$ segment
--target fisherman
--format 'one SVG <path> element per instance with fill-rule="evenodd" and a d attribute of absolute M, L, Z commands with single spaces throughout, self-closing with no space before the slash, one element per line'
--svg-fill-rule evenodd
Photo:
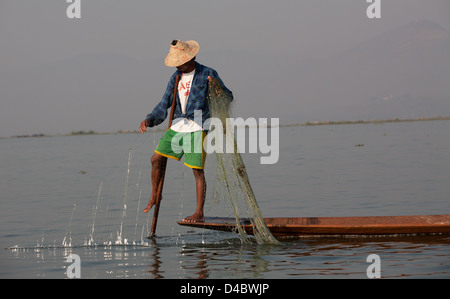
<path fill-rule="evenodd" d="M 165 157 L 179 161 L 184 154 L 184 164 L 193 170 L 196 183 L 197 206 L 194 215 L 187 217 L 182 221 L 191 222 L 204 222 L 204 206 L 206 191 L 206 184 L 204 170 L 206 154 L 202 147 L 207 128 L 203 128 L 204 121 L 210 118 L 208 102 L 208 84 L 216 80 L 232 99 L 232 92 L 225 86 L 215 70 L 196 62 L 196 56 L 199 51 L 199 44 L 194 40 L 189 41 L 173 40 L 165 60 L 165 66 L 178 68 L 170 79 L 162 99 L 140 125 L 141 134 L 146 132 L 146 128 L 156 126 L 163 122 L 167 116 L 167 110 L 171 107 L 177 74 L 181 77 L 177 86 L 176 107 L 172 124 L 162 137 L 151 159 L 152 169 L 152 193 L 148 205 L 144 210 L 145 214 L 159 201 L 157 192 L 159 184 L 164 177 L 163 163 Z"/>

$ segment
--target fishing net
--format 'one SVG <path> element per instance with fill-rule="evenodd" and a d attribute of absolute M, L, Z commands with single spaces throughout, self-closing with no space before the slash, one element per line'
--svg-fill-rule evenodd
<path fill-rule="evenodd" d="M 209 106 L 211 117 L 211 130 L 217 130 L 214 135 L 216 139 L 214 144 L 217 162 L 216 167 L 216 183 L 212 201 L 229 201 L 235 217 L 237 230 L 244 242 L 248 242 L 250 240 L 241 224 L 242 218 L 246 218 L 252 223 L 254 236 L 258 244 L 279 244 L 278 240 L 272 235 L 263 218 L 250 183 L 245 166 L 237 146 L 234 135 L 234 126 L 227 120 L 230 116 L 232 101 L 231 97 L 217 80 L 213 80 L 209 85 Z"/>

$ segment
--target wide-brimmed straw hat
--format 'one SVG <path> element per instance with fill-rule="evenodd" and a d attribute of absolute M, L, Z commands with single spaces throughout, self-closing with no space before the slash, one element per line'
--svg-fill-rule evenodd
<path fill-rule="evenodd" d="M 196 56 L 199 51 L 199 45 L 196 41 L 192 40 L 186 41 L 177 40 L 173 40 L 171 44 L 170 50 L 165 59 L 165 65 L 171 67 L 176 67 L 181 65 L 189 61 Z"/>

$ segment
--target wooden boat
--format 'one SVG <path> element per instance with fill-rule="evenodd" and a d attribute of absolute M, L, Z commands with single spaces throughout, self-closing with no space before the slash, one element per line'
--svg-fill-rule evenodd
<path fill-rule="evenodd" d="M 427 234 L 446 234 L 450 233 L 450 215 L 417 215 L 413 216 L 378 216 L 356 217 L 294 217 L 272 218 L 263 218 L 272 234 L 276 237 L 324 236 L 373 235 L 393 235 L 416 234 L 422 235 Z M 176 222 L 180 225 L 214 230 L 236 232 L 236 218 L 210 217 L 206 217 L 204 222 L 186 222 L 182 221 Z M 240 219 L 239 225 L 243 227 L 248 234 L 253 234 L 253 227 L 249 219 Z"/>

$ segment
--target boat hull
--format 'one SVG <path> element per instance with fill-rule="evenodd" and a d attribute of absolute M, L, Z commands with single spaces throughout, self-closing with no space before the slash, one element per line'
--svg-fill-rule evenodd
<path fill-rule="evenodd" d="M 288 217 L 264 218 L 267 226 L 271 232 L 276 237 L 324 236 L 366 235 L 377 235 L 432 234 L 446 234 L 450 233 L 450 215 L 415 215 L 413 216 L 377 216 L 355 217 Z M 207 217 L 203 223 L 194 223 L 179 221 L 178 224 L 187 226 L 214 230 L 236 232 L 237 224 L 235 218 L 211 217 Z M 241 219 L 239 225 L 244 228 L 248 234 L 254 234 L 253 227 L 249 219 Z"/>

